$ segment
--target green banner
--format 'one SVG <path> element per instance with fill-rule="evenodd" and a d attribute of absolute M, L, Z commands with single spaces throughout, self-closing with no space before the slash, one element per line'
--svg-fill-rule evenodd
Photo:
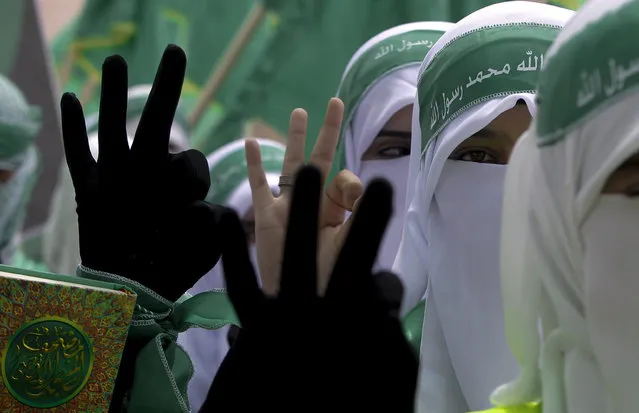
<path fill-rule="evenodd" d="M 244 122 L 249 119 L 260 118 L 285 135 L 291 109 L 302 106 L 309 111 L 309 138 L 314 139 L 321 125 L 327 100 L 335 93 L 344 68 L 353 53 L 370 37 L 390 27 L 413 21 L 456 21 L 479 8 L 498 2 L 493 0 L 402 0 L 382 2 L 375 0 L 324 1 L 302 0 L 265 0 L 266 13 L 198 123 L 190 133 L 193 146 L 207 153 L 240 136 Z M 87 0 L 80 16 L 59 35 L 52 46 L 55 63 L 63 88 L 75 92 L 84 104 L 87 112 L 97 111 L 99 97 L 100 67 L 105 57 L 118 52 L 128 61 L 130 70 L 129 84 L 151 83 L 161 54 L 167 43 L 175 43 L 186 49 L 188 60 L 187 78 L 183 91 L 184 107 L 192 113 L 204 87 L 257 0 L 213 1 L 155 0 Z M 576 7 L 581 0 L 554 1 L 568 7 Z"/>

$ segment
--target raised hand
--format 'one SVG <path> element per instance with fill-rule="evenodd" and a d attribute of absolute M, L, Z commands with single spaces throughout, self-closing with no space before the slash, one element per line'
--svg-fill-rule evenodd
<path fill-rule="evenodd" d="M 265 411 L 381 411 L 412 412 L 417 376 L 417 361 L 403 335 L 398 316 L 402 293 L 401 283 L 394 275 L 386 273 L 371 274 L 379 245 L 392 211 L 392 189 L 385 181 L 374 181 L 368 187 L 334 267 L 325 295 L 321 297 L 316 290 L 317 276 L 318 220 L 321 192 L 321 173 L 310 165 L 300 170 L 293 190 L 282 262 L 278 297 L 270 297 L 260 290 L 237 215 L 230 213 L 223 218 L 227 238 L 223 250 L 224 271 L 229 294 L 243 327 L 233 347 L 218 372 L 201 412 L 232 412 L 259 409 Z"/>
<path fill-rule="evenodd" d="M 202 202 L 209 188 L 210 180 L 206 158 L 199 152 L 191 150 L 173 155 L 169 153 L 169 137 L 185 74 L 186 56 L 178 46 L 169 46 L 164 53 L 131 147 L 128 143 L 126 128 L 127 90 L 127 64 L 121 56 L 113 56 L 106 59 L 102 69 L 102 84 L 99 117 L 99 156 L 97 162 L 91 155 L 82 107 L 75 95 L 66 92 L 61 99 L 62 129 L 66 157 L 76 193 L 82 272 L 117 282 L 125 282 L 149 300 L 160 304 L 161 310 L 154 308 L 156 318 L 163 314 L 169 314 L 174 302 L 218 261 L 220 253 L 219 246 L 225 236 L 218 231 L 218 219 L 223 208 Z M 110 411 L 119 413 L 135 379 L 135 364 L 138 354 L 153 337 L 129 334 L 115 387 Z"/>
<path fill-rule="evenodd" d="M 94 160 L 89 149 L 82 106 L 74 94 L 64 93 L 61 102 L 63 138 L 67 162 L 71 173 L 76 193 L 82 265 L 91 269 L 123 276 L 141 284 L 170 301 L 176 300 L 218 261 L 220 237 L 217 230 L 219 208 L 202 202 L 211 184 L 206 159 L 199 151 L 191 150 L 173 155 L 169 154 L 169 137 L 185 74 L 186 56 L 178 46 L 169 46 L 163 56 L 131 148 L 127 142 L 126 125 L 127 91 L 127 64 L 121 56 L 112 56 L 106 59 L 103 66 L 99 121 L 99 160 Z"/>
<path fill-rule="evenodd" d="M 279 196 L 274 197 L 266 179 L 257 142 L 250 140 L 246 142 L 246 153 L 249 177 L 252 192 L 255 215 L 255 232 L 258 263 L 264 291 L 272 295 L 276 293 L 279 287 L 279 278 L 286 225 L 291 199 L 292 178 L 304 164 L 307 127 L 307 113 L 302 109 L 295 109 L 291 114 L 285 158 L 282 169 L 281 191 Z M 353 210 L 356 202 L 363 193 L 363 187 L 359 179 L 349 171 L 343 170 L 329 183 L 323 196 L 320 220 L 320 246 L 318 250 L 319 266 L 318 289 L 324 291 L 337 254 L 346 236 L 350 222 L 344 222 L 345 212 Z M 322 127 L 308 162 L 320 170 L 323 183 L 330 172 L 339 138 L 344 109 L 343 104 L 339 99 L 333 98 L 329 102 Z"/>

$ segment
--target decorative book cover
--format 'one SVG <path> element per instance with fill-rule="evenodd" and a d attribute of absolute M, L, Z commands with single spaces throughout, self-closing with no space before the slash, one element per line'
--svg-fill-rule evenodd
<path fill-rule="evenodd" d="M 121 286 L 71 277 L 27 271 L 0 266 L 0 350 L 2 377 L 0 385 L 0 412 L 23 413 L 49 412 L 54 413 L 107 413 L 136 300 L 135 294 Z"/>

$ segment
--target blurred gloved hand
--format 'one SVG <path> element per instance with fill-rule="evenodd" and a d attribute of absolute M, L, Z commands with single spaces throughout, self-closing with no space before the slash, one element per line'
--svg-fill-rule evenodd
<path fill-rule="evenodd" d="M 317 267 L 318 219 L 322 190 L 320 172 L 312 166 L 303 168 L 295 180 L 284 248 L 279 293 L 276 297 L 268 297 L 259 288 L 238 217 L 233 213 L 226 214 L 222 220 L 227 239 L 223 247 L 223 262 L 228 292 L 242 324 L 242 329 L 217 374 L 201 412 L 280 411 L 355 411 L 412 412 L 419 363 L 404 337 L 398 315 L 403 289 L 398 278 L 389 273 L 371 274 L 379 245 L 392 211 L 392 189 L 386 181 L 374 181 L 367 188 L 332 273 L 326 293 L 320 298 L 316 289 Z"/>

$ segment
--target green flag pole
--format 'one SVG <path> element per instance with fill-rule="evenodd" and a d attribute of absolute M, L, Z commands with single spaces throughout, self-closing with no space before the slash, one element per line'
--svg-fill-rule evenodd
<path fill-rule="evenodd" d="M 240 55 L 256 30 L 262 21 L 266 13 L 266 9 L 262 2 L 257 2 L 253 7 L 238 30 L 236 34 L 209 78 L 196 104 L 195 108 L 189 118 L 189 125 L 191 129 L 195 127 L 205 111 L 208 105 L 213 99 Z"/>

